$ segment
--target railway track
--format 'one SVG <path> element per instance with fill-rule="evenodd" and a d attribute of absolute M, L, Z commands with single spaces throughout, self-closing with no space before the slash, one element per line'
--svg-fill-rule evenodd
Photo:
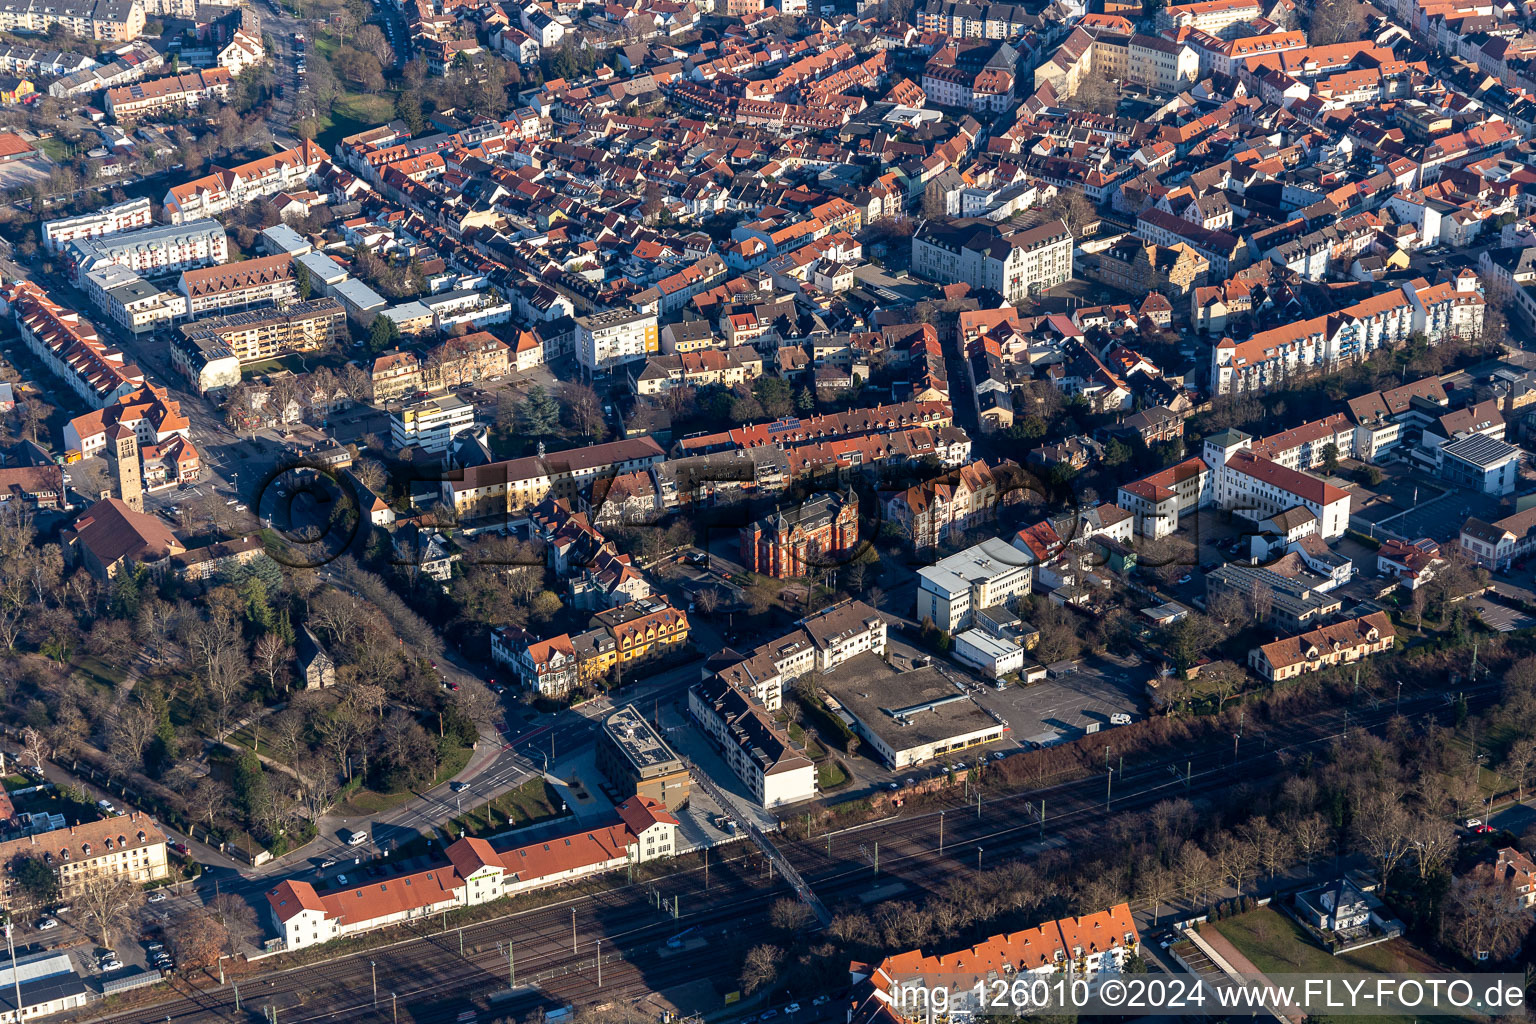
<path fill-rule="evenodd" d="M 111 1024 L 260 1019 L 273 1004 L 284 1024 L 401 1019 L 420 1024 L 459 1020 L 465 1010 L 521 1017 L 542 1006 L 622 998 L 719 975 L 722 964 L 710 957 L 665 957 L 660 951 L 668 937 L 686 928 L 742 934 L 766 922 L 768 906 L 791 891 L 779 879 L 764 880 L 756 851 L 744 848 L 742 857 L 712 864 L 707 889 L 702 867 L 473 925 L 459 929 L 433 931 L 429 919 L 412 923 L 414 936 L 385 947 L 242 982 L 242 1008 L 235 1011 L 232 987 L 211 991 L 178 989 L 181 999 L 97 1018 Z M 1398 705 L 1380 704 L 1366 709 L 1321 712 L 1306 721 L 1265 726 L 1233 751 L 1209 748 L 1176 762 L 1151 757 L 1113 773 L 1068 781 L 1029 792 L 984 799 L 980 817 L 970 805 L 901 816 L 780 845 L 808 883 L 833 909 L 893 883 L 919 891 L 974 866 L 977 846 L 991 865 L 1037 852 L 1042 844 L 1069 845 L 1101 836 L 1107 789 L 1110 812 L 1143 810 L 1174 796 L 1194 799 L 1227 790 L 1234 779 L 1265 780 L 1285 771 L 1284 757 L 1319 749 L 1354 728 L 1377 729 L 1398 713 Z M 1430 692 L 1401 701 L 1404 715 L 1450 714 L 1451 702 L 1444 693 Z M 1474 709 L 1493 700 L 1499 684 L 1487 680 L 1462 691 Z M 536 984 L 537 990 L 491 1000 L 507 989 L 509 939 L 519 987 Z M 653 906 L 651 889 L 682 900 L 677 919 Z M 602 985 L 597 987 L 598 938 L 603 946 Z M 372 982 L 377 970 L 379 1001 L 375 1009 Z M 576 942 L 571 941 L 571 910 L 575 910 Z M 1038 811 L 1042 799 L 1047 807 L 1043 824 Z M 871 855 L 878 843 L 878 870 Z"/>

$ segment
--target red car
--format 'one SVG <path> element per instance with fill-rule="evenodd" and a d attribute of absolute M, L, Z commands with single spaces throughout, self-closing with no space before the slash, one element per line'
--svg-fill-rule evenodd
<path fill-rule="evenodd" d="M 1497 831 L 1495 827 L 1487 824 L 1481 824 L 1473 830 L 1476 834 L 1489 834 Z"/>

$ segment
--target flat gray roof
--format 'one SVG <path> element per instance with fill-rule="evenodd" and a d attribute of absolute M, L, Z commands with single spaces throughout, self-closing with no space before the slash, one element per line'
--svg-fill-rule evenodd
<path fill-rule="evenodd" d="M 934 666 L 899 672 L 873 653 L 862 653 L 826 675 L 816 676 L 816 683 L 832 695 L 851 714 L 895 751 L 944 741 L 1002 726 Z M 904 712 L 900 721 L 892 713 Z"/>

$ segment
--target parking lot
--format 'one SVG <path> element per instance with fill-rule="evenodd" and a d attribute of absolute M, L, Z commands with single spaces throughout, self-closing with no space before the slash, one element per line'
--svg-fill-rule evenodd
<path fill-rule="evenodd" d="M 1011 685 L 1000 692 L 986 685 L 973 692 L 977 703 L 996 712 L 1009 722 L 1011 735 L 1017 742 L 1050 745 L 1078 738 L 1095 725 L 1108 729 L 1111 715 L 1126 713 L 1138 718 L 1145 703 L 1145 670 L 1137 663 L 1119 663 L 1100 657 L 1083 658 L 1076 672 L 1025 686 Z"/>
<path fill-rule="evenodd" d="M 1483 597 L 1477 597 L 1467 601 L 1467 607 L 1478 615 L 1489 627 L 1501 632 L 1510 632 L 1536 626 L 1536 619 L 1516 609 Z"/>

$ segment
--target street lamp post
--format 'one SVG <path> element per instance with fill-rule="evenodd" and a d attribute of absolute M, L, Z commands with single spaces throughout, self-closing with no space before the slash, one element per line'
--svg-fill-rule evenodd
<path fill-rule="evenodd" d="M 977 848 L 977 868 L 979 874 L 982 866 L 982 856 L 983 848 L 978 845 Z"/>
<path fill-rule="evenodd" d="M 372 974 L 373 1002 L 374 1008 L 377 1009 L 378 997 L 376 962 L 370 959 L 370 966 Z"/>
<path fill-rule="evenodd" d="M 941 857 L 943 853 L 944 837 L 944 823 L 945 813 L 942 809 L 939 813 L 940 820 L 939 827 L 938 851 Z"/>

